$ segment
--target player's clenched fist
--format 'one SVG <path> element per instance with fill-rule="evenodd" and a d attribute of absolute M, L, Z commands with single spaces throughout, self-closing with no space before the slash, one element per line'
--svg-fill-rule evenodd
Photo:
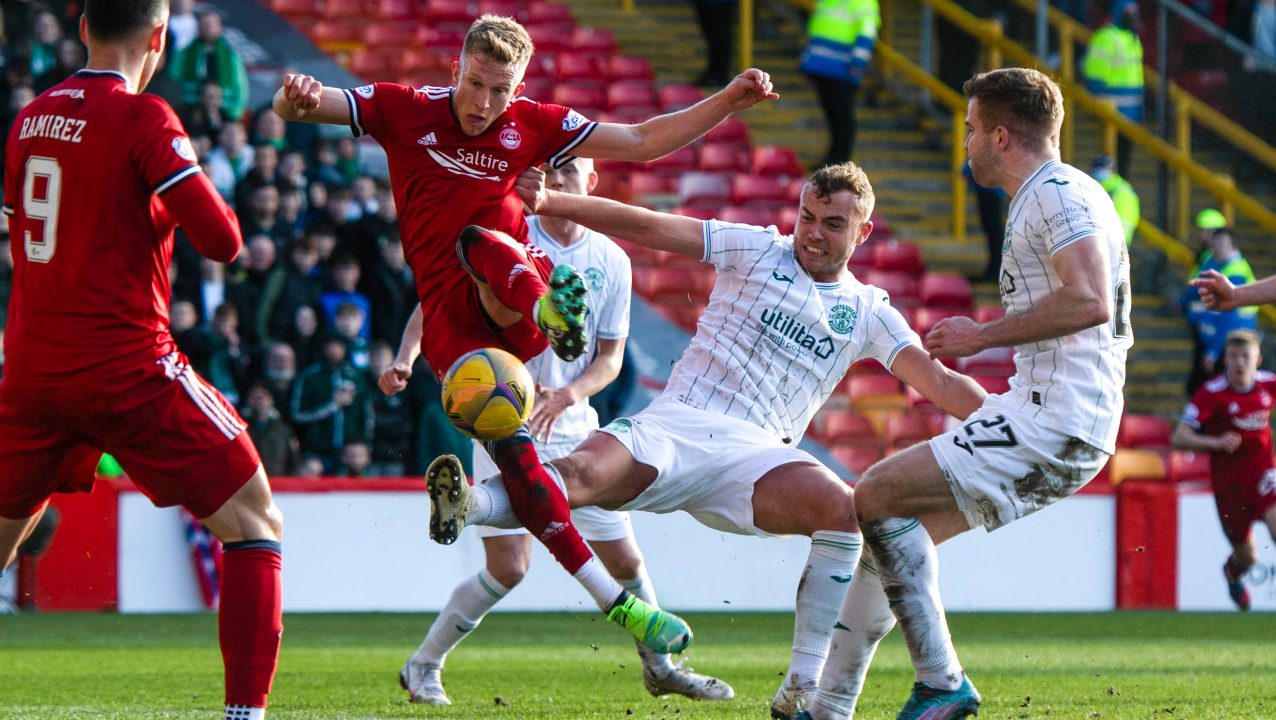
<path fill-rule="evenodd" d="M 734 112 L 746 109 L 762 101 L 778 99 L 779 95 L 775 91 L 769 74 L 757 68 L 749 68 L 732 80 L 723 91 Z"/>
<path fill-rule="evenodd" d="M 323 87 L 322 83 L 313 77 L 302 74 L 285 74 L 282 88 L 284 101 L 293 109 L 296 118 L 298 119 L 319 106 Z"/>
<path fill-rule="evenodd" d="M 378 380 L 378 385 L 381 391 L 387 396 L 392 396 L 404 390 L 412 374 L 410 366 L 396 362 L 383 371 Z"/>

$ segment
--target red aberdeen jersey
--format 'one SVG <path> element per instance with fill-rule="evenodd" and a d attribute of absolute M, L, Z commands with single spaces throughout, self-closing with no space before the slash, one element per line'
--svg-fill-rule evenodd
<path fill-rule="evenodd" d="M 14 277 L 7 324 L 5 378 L 11 382 L 42 384 L 86 382 L 85 371 L 94 370 L 96 377 L 162 357 L 176 349 L 168 328 L 169 269 L 173 224 L 159 197 L 200 171 L 194 151 L 175 113 L 160 97 L 130 93 L 124 76 L 114 72 L 82 71 L 38 97 L 18 114 L 7 141 L 4 210 L 10 219 Z"/>
<path fill-rule="evenodd" d="M 1259 371 L 1253 388 L 1245 392 L 1238 392 L 1232 389 L 1225 375 L 1213 378 L 1200 388 L 1185 409 L 1182 422 L 1204 434 L 1219 435 L 1230 430 L 1241 435 L 1242 442 L 1239 448 L 1231 454 L 1218 452 L 1211 455 L 1212 478 L 1217 486 L 1233 483 L 1257 483 L 1264 473 L 1273 466 L 1273 446 L 1270 418 L 1276 395 L 1276 374 L 1265 371 Z"/>
<path fill-rule="evenodd" d="M 557 167 L 571 160 L 570 152 L 592 133 L 596 125 L 569 108 L 518 98 L 478 137 L 467 136 L 461 129 L 452 108 L 452 88 L 436 87 L 413 88 L 390 83 L 378 83 L 344 91 L 351 110 L 353 134 L 369 134 L 385 148 L 406 257 L 415 275 L 419 297 L 424 300 L 444 295 L 436 291 L 465 277 L 455 249 L 460 230 L 471 224 L 502 231 L 526 244 L 528 232 L 521 201 L 513 191 L 514 181 L 525 170 L 548 161 Z"/>

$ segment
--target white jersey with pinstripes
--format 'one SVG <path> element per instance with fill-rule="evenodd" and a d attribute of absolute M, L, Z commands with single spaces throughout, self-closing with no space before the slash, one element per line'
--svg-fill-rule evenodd
<path fill-rule="evenodd" d="M 840 282 L 816 282 L 797 261 L 792 237 L 781 235 L 774 229 L 714 221 L 704 223 L 704 261 L 716 266 L 716 282 L 691 344 L 676 364 L 662 397 L 756 424 L 790 444 L 798 443 L 814 414 L 834 390 L 854 361 L 872 357 L 889 369 L 898 353 L 908 345 L 920 346 L 920 340 L 882 290 L 859 282 L 848 273 Z"/>
<path fill-rule="evenodd" d="M 527 367 L 538 387 L 561 388 L 576 380 L 593 362 L 597 353 L 597 339 L 622 339 L 628 336 L 631 299 L 631 264 L 625 252 L 605 235 L 586 229 L 583 239 L 569 246 L 562 246 L 544 230 L 538 217 L 528 217 L 529 240 L 544 251 L 554 265 L 569 264 L 576 268 L 585 279 L 589 311 L 585 328 L 587 351 L 570 363 L 562 362 L 549 349 L 527 362 Z M 597 413 L 585 398 L 565 410 L 554 424 L 553 442 L 577 444 L 598 428 Z"/>
<path fill-rule="evenodd" d="M 1011 203 L 1002 251 L 1001 298 L 1008 314 L 1029 312 L 1062 285 L 1050 258 L 1056 253 L 1085 238 L 1097 237 L 1110 272 L 1114 306 L 1110 322 L 1059 338 L 1016 345 L 1016 372 L 1003 399 L 1033 417 L 1108 453 L 1115 452 L 1115 439 L 1123 407 L 1126 355 L 1133 341 L 1130 319 L 1130 284 L 1129 263 L 1121 221 L 1109 196 L 1098 183 L 1079 169 L 1052 159 L 1039 167 L 1025 182 Z"/>

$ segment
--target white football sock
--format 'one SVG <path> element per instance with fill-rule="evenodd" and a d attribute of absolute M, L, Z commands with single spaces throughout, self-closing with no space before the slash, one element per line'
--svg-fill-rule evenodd
<path fill-rule="evenodd" d="M 938 560 L 934 544 L 918 519 L 889 518 L 864 523 L 865 538 L 871 548 L 886 595 L 893 604 L 892 610 L 901 623 L 918 681 L 942 690 L 955 690 L 963 682 L 963 672 L 952 643 L 938 589 Z"/>
<path fill-rule="evenodd" d="M 592 556 L 573 576 L 584 587 L 604 613 L 608 612 L 622 591 L 622 587 L 607 571 L 604 565 L 596 557 Z"/>
<path fill-rule="evenodd" d="M 896 620 L 891 611 L 877 571 L 872 562 L 871 552 L 864 552 L 846 596 L 833 635 L 828 659 L 821 675 L 817 692 L 813 695 L 808 710 L 814 720 L 844 720 L 853 716 L 858 699 L 862 692 L 867 672 L 880 641 L 894 627 Z"/>
<path fill-rule="evenodd" d="M 484 617 L 510 590 L 497 581 L 486 568 L 457 585 L 448 601 L 435 620 L 413 658 L 417 662 L 443 665 L 448 654 L 473 630 L 477 627 Z"/>
<path fill-rule="evenodd" d="M 224 720 L 265 720 L 266 716 L 266 709 L 246 706 L 242 705 L 225 705 Z"/>
<path fill-rule="evenodd" d="M 501 528 L 517 528 L 522 526 L 515 515 L 500 474 L 495 474 L 474 484 L 470 489 L 470 503 L 466 516 L 466 525 L 482 525 Z"/>
<path fill-rule="evenodd" d="M 828 654 L 830 641 L 837 615 L 862 549 L 861 533 L 830 531 L 818 531 L 813 533 L 807 562 L 802 574 L 796 596 L 794 637 L 790 665 L 784 683 L 787 687 L 810 687 L 815 685 Z"/>
<path fill-rule="evenodd" d="M 656 595 L 645 566 L 641 566 L 638 577 L 630 579 L 617 579 L 624 589 L 653 606 L 658 606 Z M 669 654 L 658 653 L 648 648 L 642 642 L 634 641 L 645 668 L 662 677 L 676 668 Z"/>

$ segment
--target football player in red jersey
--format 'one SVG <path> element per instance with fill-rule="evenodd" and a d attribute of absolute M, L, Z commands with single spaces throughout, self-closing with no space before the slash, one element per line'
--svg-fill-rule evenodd
<path fill-rule="evenodd" d="M 218 632 L 225 665 L 225 718 L 264 719 L 281 637 L 280 550 L 282 523 L 258 455 L 235 408 L 192 370 L 169 331 L 169 269 L 175 225 L 182 225 L 201 254 L 223 263 L 232 260 L 243 246 L 236 218 L 199 169 L 191 143 L 171 107 L 156 95 L 139 94 L 154 75 L 164 50 L 169 10 L 166 0 L 87 0 L 79 31 L 89 53 L 87 67 L 40 96 L 17 115 L 6 146 L 4 212 L 10 214 L 14 276 L 8 315 L 5 376 L 0 383 L 0 568 L 7 566 L 44 511 L 52 493 L 90 490 L 99 456 L 109 451 L 156 506 L 184 505 L 225 543 Z"/>
<path fill-rule="evenodd" d="M 656 159 L 700 137 L 732 113 L 776 97 L 767 73 L 748 69 L 717 94 L 692 107 L 633 125 L 591 122 L 572 109 L 519 97 L 534 45 L 523 27 L 510 18 L 486 15 L 473 22 L 453 69 L 454 86 L 413 88 L 381 82 L 349 90 L 326 88 L 311 76 L 287 75 L 273 105 L 283 119 L 349 125 L 355 135 L 370 134 L 386 151 L 405 252 L 416 279 L 420 306 L 404 336 L 420 336 L 422 355 L 441 377 L 462 354 L 481 347 L 501 347 L 526 361 L 550 346 L 562 360 L 571 361 L 583 351 L 584 283 L 571 266 L 553 268 L 542 252 L 528 242 L 521 201 L 513 189 L 521 172 L 547 162 L 558 168 L 575 156 L 639 161 Z M 607 615 L 658 652 L 679 652 L 691 639 L 684 622 L 627 594 L 594 557 L 570 521 L 569 508 L 560 483 L 542 465 L 526 429 L 487 447 L 504 477 L 517 518 L 587 590 Z M 465 507 L 458 507 L 456 482 L 465 482 L 462 469 L 452 456 L 443 456 L 428 469 L 432 502 L 431 535 L 440 542 L 454 542 Z M 411 370 L 400 363 L 394 370 L 405 382 Z"/>
<path fill-rule="evenodd" d="M 1273 447 L 1270 418 L 1276 395 L 1276 374 L 1258 369 L 1261 360 L 1259 336 L 1253 331 L 1241 329 L 1231 332 L 1226 339 L 1224 359 L 1225 373 L 1203 384 L 1187 406 L 1173 436 L 1175 448 L 1210 452 L 1212 486 L 1223 531 L 1234 549 L 1223 569 L 1230 597 L 1241 610 L 1250 610 L 1250 595 L 1243 582 L 1244 576 L 1255 563 L 1257 550 L 1252 530 L 1254 522 L 1264 522 L 1272 536 L 1276 540 L 1276 471 L 1273 464 Z"/>

